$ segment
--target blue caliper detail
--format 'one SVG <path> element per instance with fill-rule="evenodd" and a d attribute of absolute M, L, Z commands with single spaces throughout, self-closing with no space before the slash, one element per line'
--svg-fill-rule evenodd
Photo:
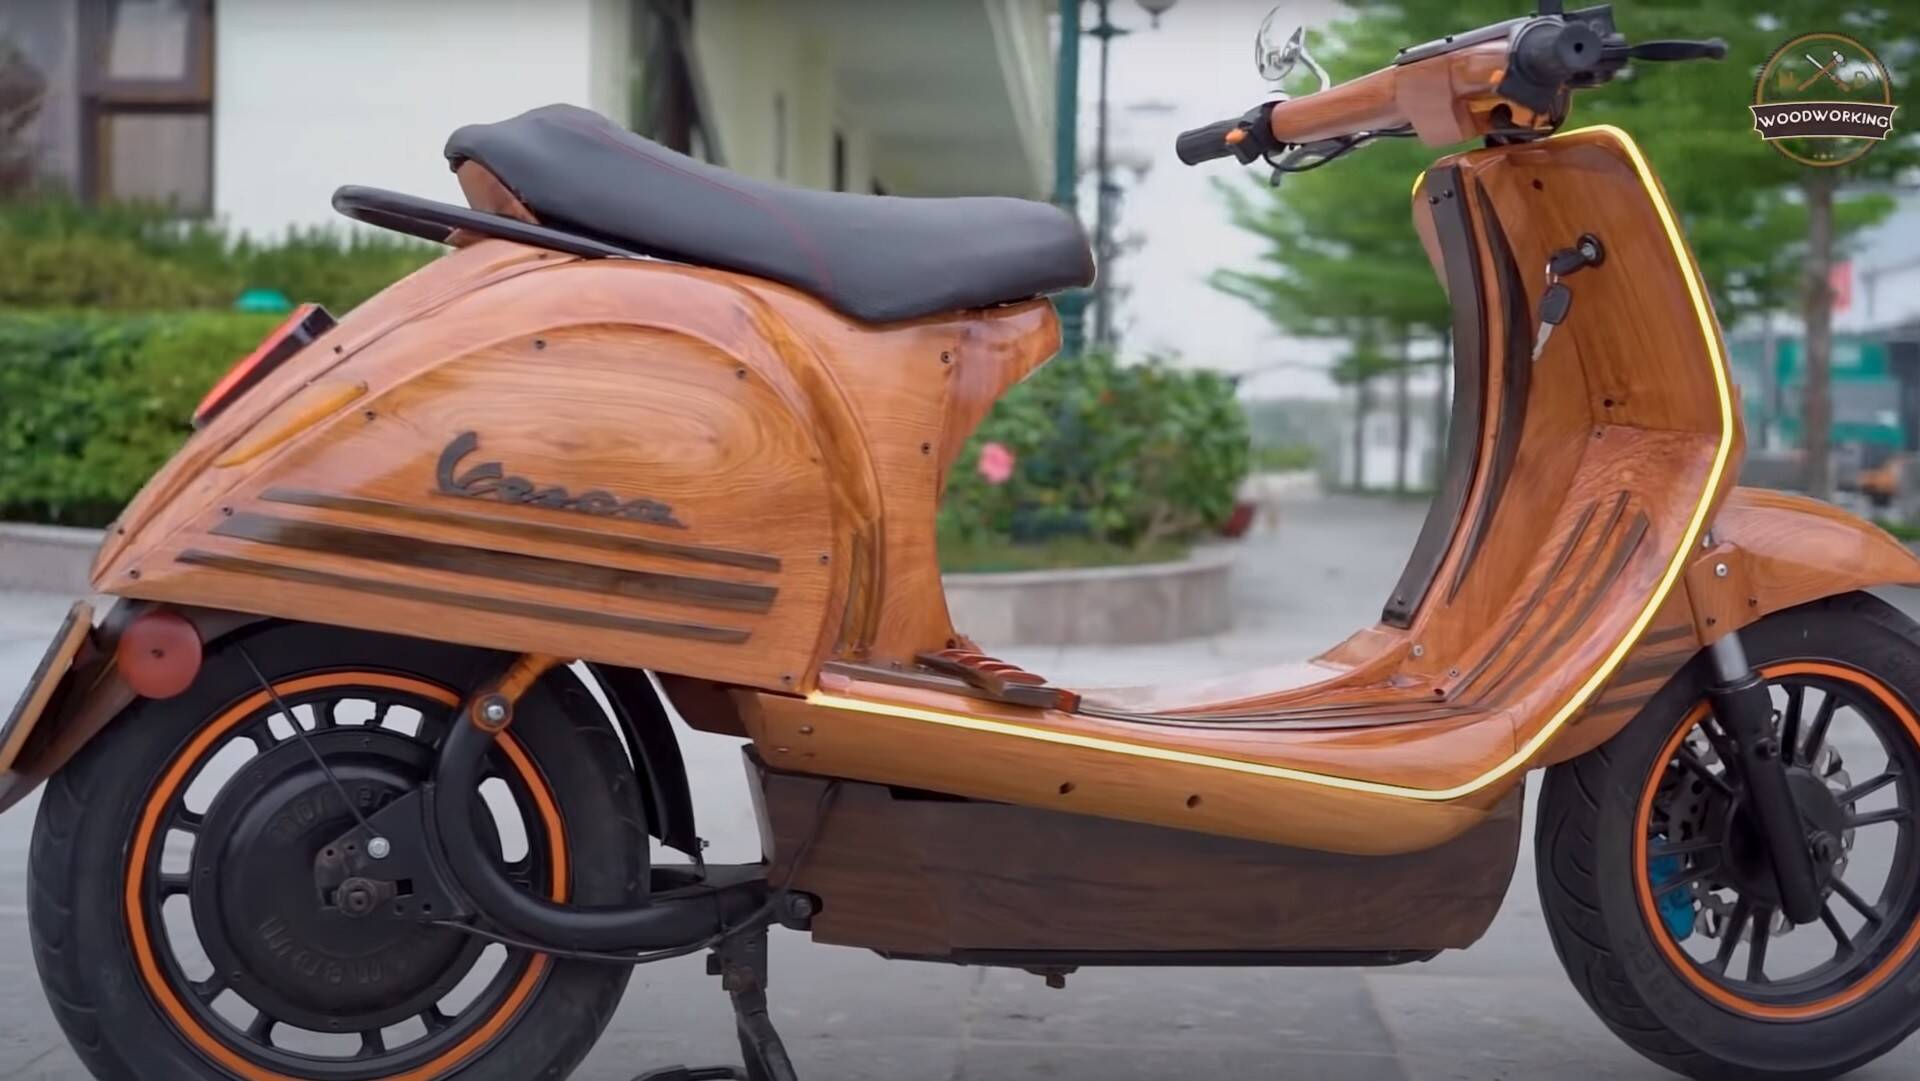
<path fill-rule="evenodd" d="M 1666 856 L 1650 859 L 1648 871 L 1656 899 L 1656 906 L 1669 931 L 1676 941 L 1685 941 L 1693 934 L 1696 924 L 1692 890 L 1683 888 L 1660 892 L 1663 885 L 1681 877 L 1684 870 L 1682 858 L 1678 856 Z"/>

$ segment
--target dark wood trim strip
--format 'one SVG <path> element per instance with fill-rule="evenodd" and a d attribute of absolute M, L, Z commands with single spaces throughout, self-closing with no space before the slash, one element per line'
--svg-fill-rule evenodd
<path fill-rule="evenodd" d="M 1449 689 L 1450 696 L 1459 694 L 1463 689 L 1472 687 L 1488 667 L 1501 656 L 1539 605 L 1586 535 L 1598 506 L 1598 502 L 1590 502 L 1585 507 L 1571 532 L 1526 603 L 1495 644 Z"/>
<path fill-rule="evenodd" d="M 1659 630 L 1649 632 L 1643 635 L 1636 646 L 1645 647 L 1660 644 L 1684 638 L 1694 638 L 1695 632 L 1691 624 L 1682 623 Z"/>
<path fill-rule="evenodd" d="M 1657 678 L 1663 683 L 1692 659 L 1693 650 L 1662 653 L 1643 657 L 1637 653 L 1629 655 L 1630 660 L 1615 672 L 1604 695 L 1614 689 L 1628 687 Z"/>
<path fill-rule="evenodd" d="M 782 562 L 776 557 L 755 553 L 675 543 L 542 522 L 515 520 L 428 507 L 288 488 L 272 488 L 260 495 L 262 501 L 359 514 L 419 524 L 462 528 L 519 541 L 533 540 L 569 544 L 626 554 L 661 556 L 771 572 L 780 571 Z"/>
<path fill-rule="evenodd" d="M 695 624 L 684 624 L 487 597 L 423 587 L 406 585 L 306 568 L 300 568 L 189 548 L 175 558 L 178 563 L 248 576 L 374 594 L 401 600 L 454 607 L 551 622 L 613 630 L 732 644 L 746 643 L 751 633 L 746 630 Z"/>
<path fill-rule="evenodd" d="M 1445 478 L 1432 503 L 1413 550 L 1381 614 L 1384 624 L 1408 628 L 1430 589 L 1465 514 L 1474 476 L 1478 472 L 1487 376 L 1486 314 L 1478 253 L 1463 192 L 1463 172 L 1458 166 L 1429 170 L 1420 189 L 1428 195 L 1452 311 L 1453 337 L 1454 394 L 1449 425 Z"/>
<path fill-rule="evenodd" d="M 1499 416 L 1494 422 L 1494 446 L 1487 472 L 1486 492 L 1478 502 L 1463 544 L 1463 552 L 1446 595 L 1451 604 L 1475 563 L 1476 558 L 1511 475 L 1525 426 L 1530 394 L 1531 352 L 1530 306 L 1525 295 L 1525 286 L 1508 240 L 1483 185 L 1473 187 L 1488 248 L 1498 276 L 1505 327 L 1500 344 L 1503 378 L 1499 396 Z"/>
<path fill-rule="evenodd" d="M 1483 698 L 1497 693 L 1508 678 L 1523 661 L 1551 654 L 1572 632 L 1577 623 L 1570 626 L 1563 624 L 1561 617 L 1575 597 L 1580 596 L 1582 583 L 1594 583 L 1594 592 L 1588 593 L 1589 599 L 1599 590 L 1603 590 L 1611 579 L 1604 574 L 1596 579 L 1595 570 L 1604 556 L 1628 505 L 1628 493 L 1621 492 L 1616 495 L 1606 519 L 1595 534 L 1593 542 L 1578 568 L 1571 570 L 1563 564 L 1557 565 L 1545 585 L 1568 577 L 1574 583 L 1561 593 L 1542 619 L 1532 627 L 1525 643 L 1511 649 L 1502 648 L 1501 654 L 1505 659 L 1482 693 Z M 1562 627 L 1561 633 L 1543 648 L 1540 643 L 1557 625 Z M 1518 637 L 1519 626 L 1505 645 L 1514 645 L 1512 637 Z"/>
<path fill-rule="evenodd" d="M 1626 538 L 1617 549 L 1604 570 L 1594 582 L 1572 620 L 1565 623 L 1545 649 L 1550 653 L 1557 649 L 1592 617 L 1608 590 L 1624 571 L 1627 564 L 1644 540 L 1651 526 L 1650 520 L 1643 510 L 1638 510 L 1627 529 Z"/>
<path fill-rule="evenodd" d="M 632 570 L 442 543 L 315 522 L 244 513 L 223 520 L 211 531 L 214 535 L 281 547 L 349 557 L 418 570 L 441 571 L 496 579 L 520 584 L 579 590 L 601 595 L 758 613 L 769 610 L 778 591 L 776 587 Z"/>

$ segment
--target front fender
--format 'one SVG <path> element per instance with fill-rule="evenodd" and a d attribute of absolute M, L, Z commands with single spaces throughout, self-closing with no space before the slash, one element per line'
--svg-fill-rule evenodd
<path fill-rule="evenodd" d="M 1879 527 L 1824 502 L 1780 491 L 1740 487 L 1731 492 L 1714 519 L 1711 543 L 1699 550 L 1685 571 L 1682 589 L 1676 589 L 1608 684 L 1544 754 L 1540 765 L 1569 760 L 1608 741 L 1708 643 L 1772 614 L 1826 597 L 1888 585 L 1920 585 L 1920 557 Z"/>
<path fill-rule="evenodd" d="M 1687 573 L 1687 594 L 1698 639 L 1703 645 L 1774 612 L 1833 595 L 1887 585 L 1920 585 L 1920 557 L 1879 527 L 1827 503 L 1787 492 L 1736 487 L 1715 518 L 1712 546 L 1691 564 Z"/>

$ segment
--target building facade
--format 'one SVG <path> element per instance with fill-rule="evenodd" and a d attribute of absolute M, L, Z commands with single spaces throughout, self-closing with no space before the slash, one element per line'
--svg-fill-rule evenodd
<path fill-rule="evenodd" d="M 27 131 L 44 172 L 89 200 L 140 199 L 171 202 L 184 213 L 213 215 L 241 232 L 267 234 L 330 221 L 329 194 L 346 182 L 459 201 L 440 151 L 449 133 L 463 124 L 498 120 L 553 101 L 584 105 L 659 140 L 751 175 L 819 188 L 921 195 L 984 193 L 1044 197 L 1051 175 L 1053 66 L 1046 0 L 353 0 L 8 0 L 0 9 L 0 32 L 45 83 L 37 117 Z"/>

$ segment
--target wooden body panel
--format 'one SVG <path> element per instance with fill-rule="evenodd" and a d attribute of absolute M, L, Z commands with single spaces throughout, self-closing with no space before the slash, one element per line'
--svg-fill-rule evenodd
<path fill-rule="evenodd" d="M 1709 642 L 1768 615 L 1821 598 L 1891 584 L 1920 585 L 1920 556 L 1874 525 L 1823 502 L 1785 492 L 1736 487 L 1716 514 L 1713 547 L 1699 549 L 1688 564 L 1684 589 L 1672 595 L 1607 687 L 1549 749 L 1543 764 L 1568 760 L 1610 739 Z"/>
<path fill-rule="evenodd" d="M 1456 841 L 1418 853 L 1381 857 L 1345 856 L 1115 821 L 1064 810 L 929 798 L 876 785 L 843 782 L 822 823 L 816 823 L 824 779 L 769 770 L 748 762 L 771 878 L 782 881 L 803 839 L 818 832 L 793 884 L 823 902 L 811 931 L 817 941 L 934 958 L 984 951 L 1087 951 L 1233 953 L 1321 951 L 1425 951 L 1467 947 L 1482 936 L 1505 896 L 1516 861 L 1521 817 L 1517 794 Z"/>
<path fill-rule="evenodd" d="M 1696 644 L 1668 633 L 1668 612 L 1687 613 L 1685 571 L 1700 536 L 1732 484 L 1741 447 L 1717 327 L 1682 240 L 1635 148 L 1611 129 L 1593 129 L 1537 144 L 1475 151 L 1441 163 L 1458 167 L 1457 190 L 1423 192 L 1424 212 L 1450 198 L 1465 201 L 1487 350 L 1481 443 L 1470 491 L 1431 586 L 1404 629 L 1380 626 L 1321 658 L 1322 678 L 1303 680 L 1297 665 L 1234 684 L 1086 692 L 1078 713 L 1032 709 L 886 681 L 841 683 L 806 697 L 740 695 L 758 749 L 773 766 L 896 784 L 1340 852 L 1395 853 L 1446 842 L 1478 823 L 1622 673 L 1640 637 L 1688 657 Z M 1608 248 L 1607 261 L 1573 276 L 1574 311 L 1536 362 L 1530 355 L 1546 258 L 1591 232 Z"/>
<path fill-rule="evenodd" d="M 802 690 L 823 658 L 944 648 L 952 637 L 940 591 L 931 529 L 942 466 L 999 392 L 1054 351 L 1058 329 L 1044 303 L 929 319 L 880 330 L 849 323 L 794 291 L 729 274 L 650 262 L 548 258 L 504 242 L 482 242 L 443 258 L 356 312 L 198 434 L 128 511 L 95 565 L 96 588 L 124 595 L 442 637 L 488 647 L 571 656 L 737 684 Z"/>

